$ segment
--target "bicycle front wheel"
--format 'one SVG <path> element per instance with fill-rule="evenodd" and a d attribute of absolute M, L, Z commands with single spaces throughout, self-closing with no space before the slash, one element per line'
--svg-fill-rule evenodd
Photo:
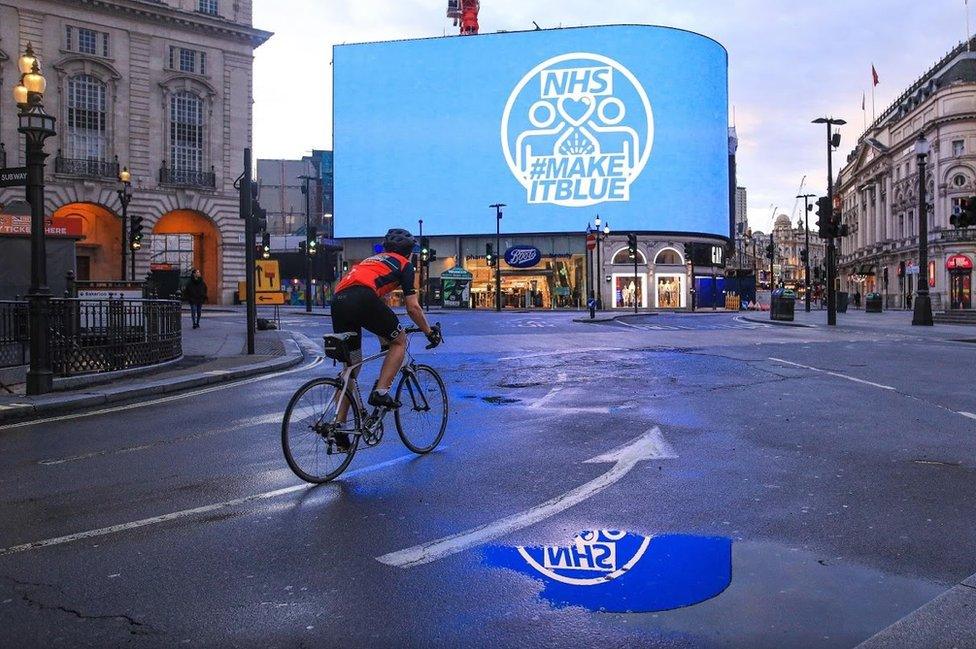
<path fill-rule="evenodd" d="M 361 416 L 356 400 L 347 397 L 345 407 L 341 407 L 339 393 L 343 385 L 336 379 L 312 379 L 300 387 L 291 399 L 286 409 L 282 424 L 282 445 L 285 458 L 289 466 L 298 477 L 310 483 L 323 483 L 334 479 L 344 471 L 351 461 L 358 445 Z M 338 451 L 335 445 L 336 435 L 347 435 L 350 443 L 347 451 Z"/>
<path fill-rule="evenodd" d="M 415 453 L 422 454 L 430 452 L 437 446 L 445 433 L 448 416 L 448 399 L 446 389 L 441 378 L 434 369 L 426 365 L 417 365 L 402 372 L 394 397 L 402 404 L 395 412 L 395 421 L 398 433 L 406 447 Z"/>

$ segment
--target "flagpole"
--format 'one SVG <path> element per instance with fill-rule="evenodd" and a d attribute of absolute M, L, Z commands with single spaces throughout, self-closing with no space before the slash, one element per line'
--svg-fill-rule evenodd
<path fill-rule="evenodd" d="M 968 7 L 968 0 L 964 0 L 964 5 L 966 16 L 966 29 L 967 51 L 972 51 L 971 40 L 970 21 L 970 17 Z"/>

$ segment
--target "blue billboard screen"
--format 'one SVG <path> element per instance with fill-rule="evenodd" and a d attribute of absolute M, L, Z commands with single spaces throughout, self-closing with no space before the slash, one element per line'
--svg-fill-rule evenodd
<path fill-rule="evenodd" d="M 425 234 L 487 234 L 495 229 L 494 203 L 506 203 L 503 229 L 511 233 L 580 232 L 598 213 L 614 230 L 669 231 L 729 235 L 727 54 L 722 46 L 707 37 L 681 30 L 648 26 L 604 26 L 335 46 L 334 55 L 335 226 L 338 237 L 380 236 L 389 227 L 409 227 L 423 217 Z"/>

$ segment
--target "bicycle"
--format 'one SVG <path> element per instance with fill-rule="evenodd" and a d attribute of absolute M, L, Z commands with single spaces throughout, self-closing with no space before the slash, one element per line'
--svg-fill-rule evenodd
<path fill-rule="evenodd" d="M 310 380 L 299 388 L 288 403 L 282 423 L 282 445 L 286 461 L 296 475 L 307 482 L 318 484 L 328 482 L 339 476 L 349 465 L 361 442 L 370 447 L 379 445 L 384 433 L 384 420 L 389 409 L 376 407 L 367 416 L 354 370 L 386 355 L 385 349 L 354 364 L 350 360 L 349 342 L 356 337 L 355 332 L 323 335 L 326 356 L 345 365 L 335 378 L 318 378 Z M 409 336 L 421 332 L 420 328 L 413 327 L 403 330 L 408 337 L 407 350 L 393 396 L 402 406 L 394 410 L 395 425 L 400 438 L 408 449 L 420 455 L 427 454 L 436 448 L 445 433 L 448 416 L 448 398 L 444 382 L 433 367 L 415 362 L 409 351 Z M 348 435 L 349 450 L 340 449 L 335 436 Z M 415 433 L 424 423 L 431 432 L 427 439 Z"/>

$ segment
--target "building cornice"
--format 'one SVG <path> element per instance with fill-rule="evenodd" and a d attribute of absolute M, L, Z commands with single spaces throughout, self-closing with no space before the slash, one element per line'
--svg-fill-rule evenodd
<path fill-rule="evenodd" d="M 176 27 L 198 32 L 203 32 L 219 37 L 247 43 L 252 47 L 258 47 L 274 35 L 270 32 L 234 22 L 218 16 L 210 16 L 206 14 L 178 9 L 149 0 L 67 0 L 73 4 L 81 5 L 102 11 L 112 13 L 120 11 L 146 20 L 160 22 Z"/>

